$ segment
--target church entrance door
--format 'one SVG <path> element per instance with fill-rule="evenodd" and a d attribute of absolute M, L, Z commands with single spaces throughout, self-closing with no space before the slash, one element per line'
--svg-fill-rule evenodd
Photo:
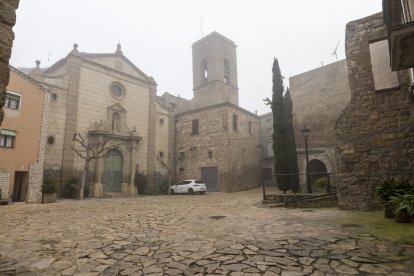
<path fill-rule="evenodd" d="M 121 192 L 122 177 L 123 165 L 123 161 L 122 154 L 117 150 L 113 149 L 108 151 L 107 155 L 104 162 L 104 169 L 103 186 L 104 192 Z"/>

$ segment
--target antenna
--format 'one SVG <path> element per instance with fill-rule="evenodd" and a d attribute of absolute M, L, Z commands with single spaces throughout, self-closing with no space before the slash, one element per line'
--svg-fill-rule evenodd
<path fill-rule="evenodd" d="M 49 67 L 50 61 L 51 53 L 49 50 L 48 55 L 48 60 L 47 67 Z"/>
<path fill-rule="evenodd" d="M 319 62 L 321 63 L 321 67 L 325 66 L 324 65 L 324 61 Z"/>
<path fill-rule="evenodd" d="M 340 43 L 340 42 L 339 40 L 335 48 L 335 49 L 332 54 L 333 55 L 336 57 L 336 61 L 337 59 L 337 53 L 338 47 Z"/>
<path fill-rule="evenodd" d="M 200 26 L 201 36 L 202 37 L 204 37 L 203 26 L 203 18 L 201 18 Z"/>

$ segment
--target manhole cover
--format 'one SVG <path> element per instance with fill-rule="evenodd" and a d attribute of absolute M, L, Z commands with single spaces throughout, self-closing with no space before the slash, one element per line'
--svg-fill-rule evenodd
<path fill-rule="evenodd" d="M 342 227 L 347 228 L 353 228 L 364 227 L 362 225 L 356 224 L 343 224 Z"/>
<path fill-rule="evenodd" d="M 211 216 L 208 218 L 212 219 L 217 220 L 225 218 L 225 216 Z"/>

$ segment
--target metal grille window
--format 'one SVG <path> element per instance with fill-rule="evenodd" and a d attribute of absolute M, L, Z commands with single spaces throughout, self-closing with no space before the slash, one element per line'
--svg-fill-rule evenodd
<path fill-rule="evenodd" d="M 20 102 L 21 96 L 16 94 L 6 93 L 6 97 L 5 106 L 7 108 L 18 110 L 20 107 Z"/>

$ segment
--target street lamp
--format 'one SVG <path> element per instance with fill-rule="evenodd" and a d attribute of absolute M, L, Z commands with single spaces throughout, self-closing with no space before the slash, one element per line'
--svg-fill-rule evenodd
<path fill-rule="evenodd" d="M 308 147 L 307 140 L 310 134 L 310 130 L 307 126 L 303 126 L 305 127 L 301 130 L 303 136 L 305 140 L 306 156 L 306 177 L 307 189 L 308 193 L 312 193 L 312 191 L 310 179 L 309 163 L 308 152 Z"/>

